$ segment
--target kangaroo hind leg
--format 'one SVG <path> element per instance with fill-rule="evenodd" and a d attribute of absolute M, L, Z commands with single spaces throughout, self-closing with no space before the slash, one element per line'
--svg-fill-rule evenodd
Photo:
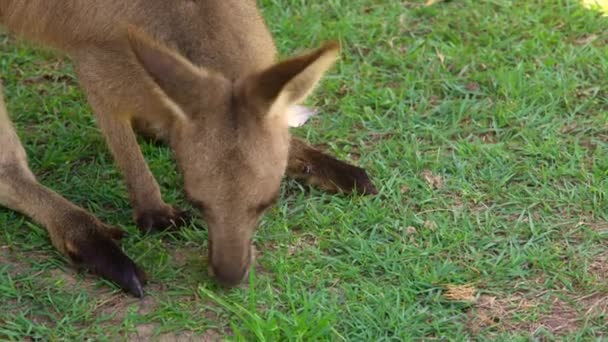
<path fill-rule="evenodd" d="M 67 200 L 38 182 L 28 166 L 26 153 L 11 123 L 3 100 L 2 89 L 0 84 L 0 206 L 4 206 L 27 215 L 46 229 L 54 246 L 62 253 L 69 257 L 77 266 L 85 268 L 109 280 L 116 282 L 124 289 L 139 297 L 143 296 L 143 287 L 145 276 L 132 260 L 128 258 L 112 240 L 121 238 L 123 234 L 121 230 L 102 223 L 91 214 Z"/>

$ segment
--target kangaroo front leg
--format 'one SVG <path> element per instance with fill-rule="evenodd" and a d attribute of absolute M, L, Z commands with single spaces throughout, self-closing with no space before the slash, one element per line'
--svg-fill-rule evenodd
<path fill-rule="evenodd" d="M 49 189 L 38 183 L 28 166 L 25 152 L 12 126 L 4 105 L 0 88 L 0 205 L 7 207 L 25 214 L 46 228 L 53 244 L 58 250 L 70 258 L 74 263 L 118 284 L 124 289 L 139 297 L 143 296 L 144 273 L 114 244 L 113 239 L 121 238 L 123 234 L 121 230 L 104 224 L 83 209 L 76 206 Z"/>
<path fill-rule="evenodd" d="M 142 231 L 147 232 L 164 229 L 173 226 L 178 226 L 187 222 L 188 214 L 178 210 L 163 201 L 161 195 L 159 187 L 146 162 L 141 152 L 131 125 L 128 120 L 123 120 L 104 115 L 105 111 L 93 103 L 92 104 L 96 111 L 99 124 L 114 157 L 125 178 L 131 202 L 134 208 L 134 217 L 137 225 Z"/>
<path fill-rule="evenodd" d="M 292 136 L 290 146 L 287 173 L 289 177 L 305 180 L 309 184 L 317 186 L 327 191 L 348 193 L 357 192 L 364 194 L 377 194 L 377 190 L 364 169 L 348 164 L 322 152 L 312 147 L 303 141 Z"/>
<path fill-rule="evenodd" d="M 165 229 L 169 227 L 182 225 L 188 221 L 189 216 L 186 212 L 180 211 L 165 203 L 162 198 L 159 186 L 147 165 L 136 138 L 131 121 L 131 113 L 126 113 L 120 108 L 115 105 L 121 96 L 108 91 L 109 86 L 97 77 L 98 74 L 90 69 L 104 69 L 99 64 L 87 69 L 85 65 L 78 65 L 80 81 L 86 92 L 89 102 L 93 109 L 99 125 L 114 158 L 125 179 L 131 203 L 134 210 L 133 214 L 135 222 L 141 231 L 146 232 Z"/>

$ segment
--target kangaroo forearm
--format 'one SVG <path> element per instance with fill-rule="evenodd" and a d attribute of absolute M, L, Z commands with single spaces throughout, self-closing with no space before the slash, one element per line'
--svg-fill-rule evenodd
<path fill-rule="evenodd" d="M 65 223 L 66 219 L 71 213 L 79 211 L 80 209 L 61 196 L 37 182 L 37 181 L 21 174 L 16 174 L 11 177 L 11 185 L 3 190 L 4 198 L 4 205 L 29 217 L 37 223 L 46 228 L 50 236 L 53 243 L 61 252 L 65 252 L 63 241 L 65 233 L 63 228 L 68 228 Z"/>
<path fill-rule="evenodd" d="M 155 207 L 158 203 L 162 203 L 160 189 L 143 156 L 132 128 L 128 121 L 109 118 L 99 118 L 100 125 L 105 136 L 107 143 L 118 166 L 124 177 L 132 206 L 137 210 L 144 208 Z"/>

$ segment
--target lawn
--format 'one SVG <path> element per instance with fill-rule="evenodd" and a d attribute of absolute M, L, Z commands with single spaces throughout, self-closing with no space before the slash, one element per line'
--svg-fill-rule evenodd
<path fill-rule="evenodd" d="M 44 183 L 102 219 L 129 232 L 121 247 L 148 272 L 150 279 L 144 300 L 130 297 L 108 282 L 74 271 L 51 245 L 43 228 L 11 210 L 0 209 L 0 339 L 28 340 L 206 339 L 257 340 L 357 340 L 576 339 L 608 338 L 608 18 L 567 0 L 459 0 L 425 6 L 425 1 L 367 0 L 263 0 L 261 6 L 283 55 L 318 46 L 322 41 L 337 38 L 343 43 L 343 55 L 310 102 L 323 113 L 292 133 L 368 170 L 381 193 L 375 197 L 337 196 L 285 180 L 280 203 L 266 215 L 255 237 L 259 260 L 247 284 L 232 290 L 221 289 L 206 273 L 207 233 L 200 219 L 180 232 L 141 236 L 132 222 L 125 186 L 111 158 L 67 59 L 0 35 L 0 71 L 5 87 L 7 104 L 27 150 L 32 168 Z M 141 140 L 144 152 L 168 202 L 188 209 L 169 148 Z"/>

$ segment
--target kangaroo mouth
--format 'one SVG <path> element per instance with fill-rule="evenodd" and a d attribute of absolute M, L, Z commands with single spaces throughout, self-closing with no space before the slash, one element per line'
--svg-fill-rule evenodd
<path fill-rule="evenodd" d="M 250 272 L 250 269 L 255 262 L 256 254 L 256 249 L 250 242 L 250 245 L 247 258 L 245 262 L 239 265 L 223 265 L 215 266 L 212 259 L 211 259 L 207 267 L 208 275 L 216 280 L 225 287 L 233 287 L 238 285 L 246 279 Z M 212 251 L 212 245 L 210 242 L 210 254 Z"/>

